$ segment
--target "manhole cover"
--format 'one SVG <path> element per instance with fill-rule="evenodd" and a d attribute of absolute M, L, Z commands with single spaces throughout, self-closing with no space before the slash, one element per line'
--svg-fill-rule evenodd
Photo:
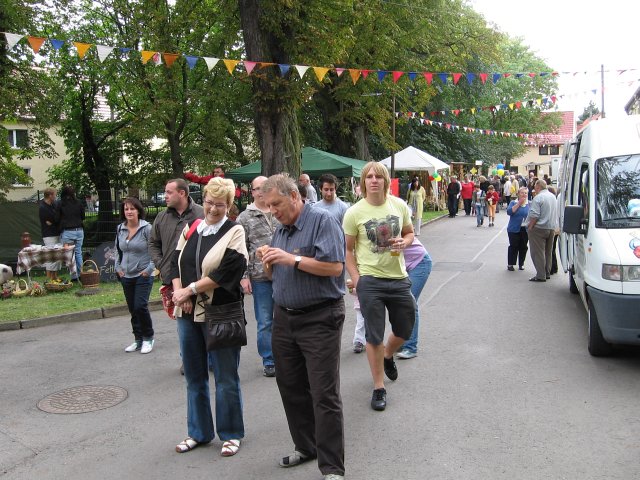
<path fill-rule="evenodd" d="M 118 404 L 127 398 L 128 392 L 123 388 L 116 386 L 97 386 L 87 385 L 85 386 L 73 387 L 49 395 L 38 402 L 37 407 L 41 410 L 48 413 L 63 414 L 72 414 L 85 413 L 109 408 Z"/>

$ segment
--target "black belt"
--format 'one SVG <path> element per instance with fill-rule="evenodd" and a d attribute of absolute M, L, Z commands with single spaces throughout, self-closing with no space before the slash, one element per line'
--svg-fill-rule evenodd
<path fill-rule="evenodd" d="M 84 228 L 82 227 L 65 227 L 64 230 L 81 230 Z"/>
<path fill-rule="evenodd" d="M 290 314 L 296 315 L 308 313 L 327 307 L 331 306 L 338 302 L 341 299 L 331 299 L 326 301 L 309 306 L 300 308 L 289 308 L 282 306 L 278 305 L 280 308 Z"/>

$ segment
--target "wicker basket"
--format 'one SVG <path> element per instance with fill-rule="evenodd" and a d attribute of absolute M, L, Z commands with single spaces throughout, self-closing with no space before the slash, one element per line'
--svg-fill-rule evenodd
<path fill-rule="evenodd" d="M 29 295 L 31 291 L 27 283 L 24 279 L 19 279 L 12 294 L 15 297 L 23 297 Z M 22 285 L 24 285 L 24 288 L 22 288 Z"/>
<path fill-rule="evenodd" d="M 99 285 L 100 277 L 100 272 L 96 263 L 92 260 L 87 260 L 83 262 L 80 273 L 80 282 L 84 288 L 95 288 Z M 90 272 L 88 270 L 87 264 L 91 265 L 92 264 L 94 268 L 94 271 Z"/>
<path fill-rule="evenodd" d="M 44 286 L 47 291 L 57 292 L 61 291 L 65 291 L 71 289 L 73 286 L 73 282 L 68 282 L 70 283 L 45 283 Z"/>

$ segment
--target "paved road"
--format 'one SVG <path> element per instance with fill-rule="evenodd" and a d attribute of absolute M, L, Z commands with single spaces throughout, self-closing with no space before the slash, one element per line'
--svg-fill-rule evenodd
<path fill-rule="evenodd" d="M 424 228 L 421 236 L 436 264 L 419 303 L 423 315 L 419 357 L 399 363 L 399 380 L 387 385 L 389 405 L 385 413 L 370 410 L 371 381 L 365 356 L 353 354 L 350 349 L 354 323 L 351 298 L 343 337 L 341 365 L 345 419 L 347 477 L 351 479 L 628 479 L 640 477 L 640 420 L 637 412 L 640 395 L 640 349 L 622 348 L 614 359 L 593 359 L 586 350 L 586 317 L 577 297 L 569 294 L 567 277 L 561 274 L 545 284 L 529 283 L 533 265 L 528 261 L 526 272 L 506 272 L 506 215 L 499 213 L 495 228 L 476 228 L 474 218 L 443 219 Z M 174 445 L 185 436 L 185 387 L 177 369 L 179 363 L 175 324 L 160 312 L 154 314 L 157 344 L 151 355 L 126 354 L 121 350 L 130 340 L 128 318 L 122 317 L 0 333 L 0 477 L 8 479 L 117 479 L 140 478 L 167 479 L 321 479 L 314 463 L 288 470 L 280 469 L 275 461 L 292 448 L 275 382 L 262 376 L 255 345 L 255 327 L 249 329 L 249 346 L 242 350 L 241 375 L 245 410 L 246 438 L 237 457 L 221 458 L 219 442 L 183 455 L 174 452 Z M 35 406 L 41 398 L 60 390 L 85 385 L 116 385 L 128 390 L 128 398 L 117 406 L 91 413 L 64 415 L 44 413 Z M 250 300 L 247 305 L 251 328 L 252 310 Z"/>

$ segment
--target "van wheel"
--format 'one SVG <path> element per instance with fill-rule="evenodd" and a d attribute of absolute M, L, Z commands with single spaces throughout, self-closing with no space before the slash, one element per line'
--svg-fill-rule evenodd
<path fill-rule="evenodd" d="M 570 292 L 574 294 L 578 294 L 579 292 L 577 285 L 576 285 L 574 277 L 571 271 L 569 271 L 569 288 Z"/>
<path fill-rule="evenodd" d="M 588 301 L 588 347 L 589 353 L 593 356 L 608 356 L 612 354 L 613 349 L 611 344 L 604 339 L 598 322 L 597 315 L 592 303 L 591 298 Z"/>

